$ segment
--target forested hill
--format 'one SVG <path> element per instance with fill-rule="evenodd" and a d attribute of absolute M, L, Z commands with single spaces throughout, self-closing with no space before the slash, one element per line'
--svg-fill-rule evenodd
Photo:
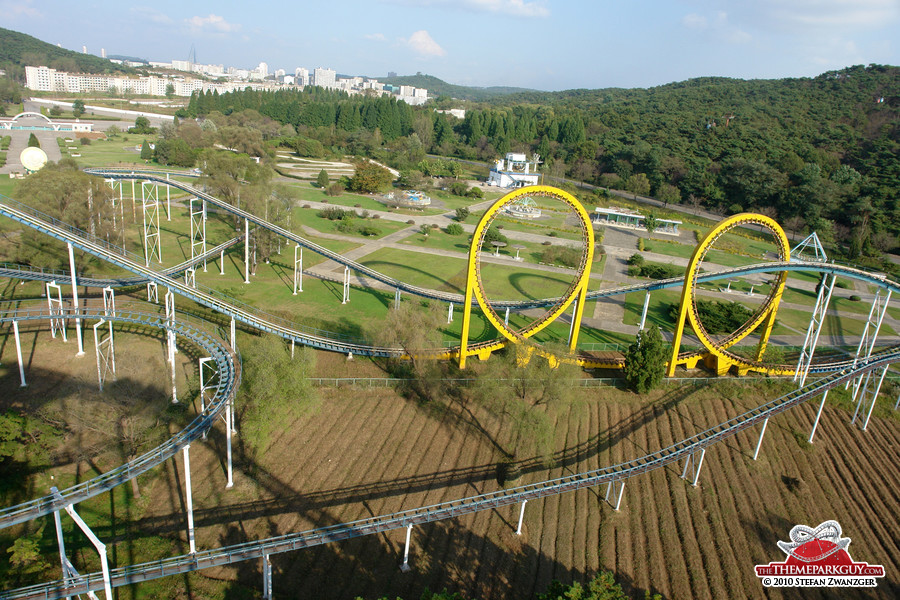
<path fill-rule="evenodd" d="M 372 155 L 410 172 L 430 170 L 421 162 L 424 152 L 490 162 L 509 151 L 540 154 L 546 173 L 653 196 L 668 202 L 702 206 L 725 214 L 749 210 L 770 213 L 793 230 L 816 230 L 821 237 L 848 247 L 854 260 L 861 254 L 876 256 L 897 246 L 900 215 L 900 67 L 869 65 L 828 72 L 814 78 L 745 81 L 721 78 L 702 78 L 646 89 L 573 90 L 553 93 L 524 92 L 483 102 L 440 101 L 440 108 L 455 106 L 467 110 L 463 120 L 433 111 L 431 106 L 413 107 L 386 97 L 373 98 L 311 88 L 302 91 L 254 92 L 194 96 L 185 116 L 253 110 L 296 129 L 298 148 Z"/>
<path fill-rule="evenodd" d="M 24 81 L 24 66 L 46 66 L 71 72 L 95 73 L 133 72 L 133 69 L 124 68 L 108 60 L 92 55 L 67 50 L 25 34 L 0 27 L 0 68 L 4 69 L 13 78 Z"/>
<path fill-rule="evenodd" d="M 441 97 L 455 98 L 460 100 L 483 101 L 506 97 L 514 94 L 525 94 L 534 92 L 525 88 L 496 86 L 488 87 L 470 87 L 451 84 L 431 75 L 418 74 L 413 76 L 377 77 L 380 82 L 392 85 L 405 85 L 428 89 L 429 98 Z"/>

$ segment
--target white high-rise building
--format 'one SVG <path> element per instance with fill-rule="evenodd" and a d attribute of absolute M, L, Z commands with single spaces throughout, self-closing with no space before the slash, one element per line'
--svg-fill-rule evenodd
<path fill-rule="evenodd" d="M 297 67 L 295 71 L 295 81 L 297 85 L 305 86 L 309 84 L 309 73 L 308 69 L 301 67 Z"/>
<path fill-rule="evenodd" d="M 332 88 L 336 87 L 336 71 L 324 68 L 316 68 L 314 71 L 314 78 L 312 83 L 317 86 L 325 88 Z"/>
<path fill-rule="evenodd" d="M 264 79 L 268 76 L 269 72 L 268 63 L 262 62 L 258 64 L 257 70 L 262 78 Z"/>

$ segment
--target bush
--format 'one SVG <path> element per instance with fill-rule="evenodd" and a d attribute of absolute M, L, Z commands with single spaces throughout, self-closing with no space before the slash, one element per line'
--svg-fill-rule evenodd
<path fill-rule="evenodd" d="M 446 233 L 449 235 L 461 235 L 464 231 L 461 225 L 457 223 L 450 223 L 446 228 Z"/>
<path fill-rule="evenodd" d="M 644 257 L 640 253 L 635 253 L 625 262 L 629 265 L 634 265 L 639 267 L 644 265 L 645 261 Z"/>
<path fill-rule="evenodd" d="M 89 138 L 87 137 L 80 137 L 79 140 L 80 145 L 84 146 L 86 145 L 90 145 L 93 141 Z"/>
<path fill-rule="evenodd" d="M 449 192 L 457 196 L 466 197 L 468 190 L 468 186 L 466 182 L 462 181 L 456 181 L 451 183 L 449 187 Z"/>
<path fill-rule="evenodd" d="M 570 246 L 551 246 L 544 250 L 541 255 L 541 261 L 547 263 L 560 264 L 572 268 L 577 268 L 581 260 L 581 252 L 575 248 Z"/>
<path fill-rule="evenodd" d="M 550 231 L 546 234 L 550 237 L 558 237 L 558 233 L 555 231 Z"/>
<path fill-rule="evenodd" d="M 326 195 L 334 197 L 336 196 L 340 196 L 345 190 L 344 186 L 339 183 L 334 183 L 326 188 Z"/>
<path fill-rule="evenodd" d="M 311 205 L 307 203 L 302 205 L 302 208 L 307 209 L 311 208 Z"/>
<path fill-rule="evenodd" d="M 380 229 L 370 226 L 364 226 L 359 228 L 358 232 L 364 236 L 379 236 L 381 233 Z"/>
<path fill-rule="evenodd" d="M 470 210 L 465 207 L 458 207 L 455 212 L 455 218 L 458 222 L 462 222 L 466 220 L 470 214 Z"/>
<path fill-rule="evenodd" d="M 700 319 L 708 333 L 713 334 L 730 333 L 735 331 L 743 325 L 754 314 L 751 310 L 743 305 L 736 302 L 713 301 L 707 300 L 697 300 L 697 307 Z M 670 303 L 668 313 L 673 320 L 677 320 L 679 309 L 679 303 Z"/>
<path fill-rule="evenodd" d="M 379 219 L 381 218 L 380 214 L 376 213 L 374 214 L 372 214 L 370 218 L 374 220 L 375 219 Z"/>
<path fill-rule="evenodd" d="M 639 251 L 644 251 L 645 249 L 645 241 L 643 238 L 639 238 L 637 243 L 637 247 Z"/>
<path fill-rule="evenodd" d="M 857 295 L 851 295 L 850 297 L 849 295 L 849 300 L 855 302 L 861 301 L 861 297 Z"/>
<path fill-rule="evenodd" d="M 347 213 L 343 209 L 336 207 L 327 207 L 327 208 L 320 210 L 317 214 L 318 217 L 323 218 L 334 221 L 343 219 Z"/>
<path fill-rule="evenodd" d="M 470 198 L 479 199 L 484 198 L 484 194 L 483 190 L 479 187 L 472 187 L 466 192 L 466 196 Z"/>
<path fill-rule="evenodd" d="M 415 224 L 415 220 L 411 219 L 409 219 L 406 223 L 409 225 L 413 225 Z"/>
<path fill-rule="evenodd" d="M 336 227 L 337 230 L 343 233 L 352 233 L 356 231 L 356 225 L 353 218 L 350 214 L 345 213 L 343 217 L 337 222 Z"/>

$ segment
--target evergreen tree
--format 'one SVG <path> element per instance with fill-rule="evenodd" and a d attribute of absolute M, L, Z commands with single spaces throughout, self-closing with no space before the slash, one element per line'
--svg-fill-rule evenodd
<path fill-rule="evenodd" d="M 38 139 L 34 133 L 31 133 L 28 140 L 27 146 L 30 147 L 35 147 L 39 148 L 41 147 L 40 143 Z"/>
<path fill-rule="evenodd" d="M 153 156 L 153 151 L 150 146 L 146 139 L 144 139 L 141 147 L 140 158 L 143 160 L 150 160 Z"/>
<path fill-rule="evenodd" d="M 317 186 L 322 189 L 324 189 L 328 186 L 329 182 L 329 178 L 327 173 L 323 168 L 319 173 L 317 177 Z"/>
<path fill-rule="evenodd" d="M 624 372 L 625 379 L 629 386 L 639 394 L 643 394 L 657 387 L 662 381 L 666 359 L 666 351 L 665 344 L 659 329 L 654 323 L 638 334 L 636 340 L 626 351 Z"/>

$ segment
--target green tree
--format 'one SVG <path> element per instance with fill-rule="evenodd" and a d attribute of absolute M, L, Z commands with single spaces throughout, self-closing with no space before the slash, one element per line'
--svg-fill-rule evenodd
<path fill-rule="evenodd" d="M 39 543 L 43 533 L 43 526 L 32 534 L 19 536 L 7 550 L 10 555 L 9 560 L 12 573 L 19 584 L 29 582 L 49 567 L 49 563 L 42 556 Z"/>
<path fill-rule="evenodd" d="M 456 221 L 460 222 L 464 222 L 468 218 L 470 214 L 470 209 L 466 207 L 458 207 L 455 212 L 455 217 Z"/>
<path fill-rule="evenodd" d="M 325 189 L 329 184 L 329 179 L 328 174 L 325 169 L 321 169 L 317 177 L 317 186 L 322 189 Z"/>
<path fill-rule="evenodd" d="M 175 93 L 175 88 L 174 84 L 170 83 L 166 85 L 165 93 L 166 97 L 170 99 L 174 97 Z"/>
<path fill-rule="evenodd" d="M 352 191 L 366 193 L 376 193 L 383 190 L 391 183 L 393 176 L 390 171 L 371 161 L 365 161 L 357 165 L 354 175 L 350 180 L 349 189 Z"/>
<path fill-rule="evenodd" d="M 143 116 L 140 116 L 136 118 L 134 127 L 128 129 L 129 133 L 149 135 L 156 133 L 156 129 L 150 126 L 150 122 L 148 118 Z"/>
<path fill-rule="evenodd" d="M 29 147 L 36 147 L 40 149 L 41 145 L 37 137 L 34 133 L 31 133 L 28 140 L 27 145 Z"/>
<path fill-rule="evenodd" d="M 547 413 L 546 407 L 567 398 L 574 388 L 573 381 L 579 377 L 580 367 L 573 362 L 558 362 L 556 358 L 547 358 L 537 355 L 537 348 L 529 343 L 509 344 L 505 349 L 492 355 L 471 387 L 472 398 L 505 423 L 503 438 L 497 441 L 504 445 L 508 468 L 507 479 L 515 479 L 517 475 L 513 462 L 527 454 L 547 457 L 552 451 L 552 420 Z M 568 355 L 567 348 L 552 344 L 546 344 L 542 347 L 553 357 L 562 357 Z"/>
<path fill-rule="evenodd" d="M 81 99 L 77 99 L 72 102 L 72 110 L 73 114 L 77 119 L 85 113 L 85 104 Z"/>
<path fill-rule="evenodd" d="M 244 351 L 243 378 L 246 388 L 245 408 L 241 416 L 241 425 L 244 437 L 254 451 L 261 452 L 269 445 L 273 433 L 279 428 L 288 426 L 299 418 L 316 410 L 319 404 L 318 394 L 310 379 L 315 370 L 316 355 L 314 350 L 306 346 L 297 347 L 294 359 L 282 338 L 272 335 L 264 334 L 248 343 Z"/>
<path fill-rule="evenodd" d="M 496 225 L 491 225 L 484 234 L 482 245 L 482 249 L 490 250 L 494 250 L 493 242 L 497 242 L 508 243 L 508 239 L 502 234 Z"/>
<path fill-rule="evenodd" d="M 143 160 L 150 160 L 153 156 L 153 151 L 150 146 L 148 142 L 145 137 L 142 143 L 141 147 L 140 158 Z"/>
<path fill-rule="evenodd" d="M 636 196 L 646 196 L 649 194 L 651 186 L 648 177 L 643 173 L 638 173 L 630 176 L 627 180 L 624 188 Z"/>
<path fill-rule="evenodd" d="M 629 600 L 620 584 L 616 583 L 614 573 L 607 571 L 597 574 L 585 587 L 579 581 L 567 586 L 557 580 L 553 580 L 545 592 L 537 595 L 537 600 Z M 657 594 L 652 596 L 648 592 L 645 597 L 649 600 L 660 600 L 661 596 Z"/>
<path fill-rule="evenodd" d="M 644 224 L 646 229 L 650 235 L 659 227 L 659 221 L 654 212 L 650 212 L 644 219 Z"/>
<path fill-rule="evenodd" d="M 659 329 L 654 323 L 638 333 L 635 342 L 630 345 L 625 356 L 624 377 L 630 388 L 642 395 L 656 387 L 662 382 L 666 360 L 666 347 Z"/>

